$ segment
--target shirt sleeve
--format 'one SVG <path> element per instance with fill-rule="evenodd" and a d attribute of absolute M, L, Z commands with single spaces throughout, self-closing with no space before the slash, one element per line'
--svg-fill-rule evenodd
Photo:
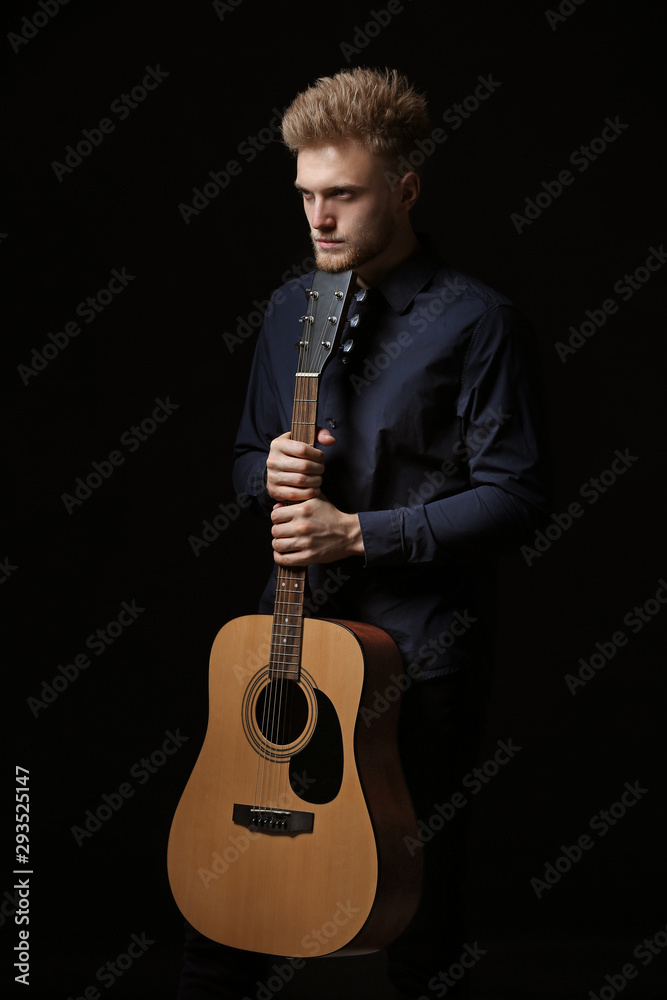
<path fill-rule="evenodd" d="M 275 363 L 271 355 L 271 344 L 277 332 L 273 327 L 272 319 L 275 314 L 275 305 L 282 293 L 279 289 L 272 297 L 254 355 L 245 403 L 234 448 L 233 482 L 236 492 L 254 497 L 264 513 L 269 514 L 275 502 L 266 489 L 266 462 L 272 440 L 289 428 L 289 422 L 284 426 L 286 418 L 282 413 L 277 393 Z"/>
<path fill-rule="evenodd" d="M 359 516 L 368 567 L 430 562 L 518 546 L 543 519 L 549 507 L 549 489 L 545 422 L 533 339 L 525 321 L 510 305 L 499 305 L 487 311 L 475 326 L 464 360 L 457 410 L 460 437 L 454 450 L 467 465 L 470 488 L 416 507 L 401 507 L 393 510 L 362 512 Z"/>

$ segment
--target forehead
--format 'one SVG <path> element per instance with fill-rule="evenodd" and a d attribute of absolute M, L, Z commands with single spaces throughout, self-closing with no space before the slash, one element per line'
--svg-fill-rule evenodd
<path fill-rule="evenodd" d="M 383 170 L 387 168 L 383 160 L 365 147 L 351 142 L 338 143 L 305 148 L 300 151 L 297 158 L 297 186 L 308 189 L 356 185 L 365 187 L 374 185 L 383 175 Z"/>

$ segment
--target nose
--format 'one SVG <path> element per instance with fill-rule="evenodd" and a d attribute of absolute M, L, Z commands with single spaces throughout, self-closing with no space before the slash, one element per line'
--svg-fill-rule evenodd
<path fill-rule="evenodd" d="M 336 223 L 326 199 L 316 199 L 310 221 L 312 228 L 320 231 L 324 230 L 335 229 Z"/>

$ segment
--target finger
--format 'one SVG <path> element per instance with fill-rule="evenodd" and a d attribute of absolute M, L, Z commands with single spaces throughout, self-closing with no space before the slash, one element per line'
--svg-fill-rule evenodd
<path fill-rule="evenodd" d="M 286 552 L 284 553 L 274 550 L 274 561 L 277 565 L 287 567 L 300 567 L 310 565 L 314 560 L 313 554 L 306 550 L 299 552 Z"/>
<path fill-rule="evenodd" d="M 323 465 L 324 455 L 319 449 L 302 441 L 296 440 L 291 438 L 291 434 L 289 432 L 274 439 L 271 443 L 270 451 L 273 456 L 292 460 L 319 465 Z"/>
<path fill-rule="evenodd" d="M 279 481 L 308 488 L 314 485 L 319 485 L 324 469 L 323 463 L 317 463 L 282 455 L 270 454 L 267 459 L 267 473 L 274 478 L 278 477 Z"/>
<path fill-rule="evenodd" d="M 271 519 L 274 525 L 276 525 L 288 523 L 294 519 L 295 515 L 296 504 L 277 503 L 273 508 L 271 512 Z"/>
<path fill-rule="evenodd" d="M 318 443 L 324 446 L 329 446 L 335 443 L 335 439 L 327 428 L 319 428 L 318 430 L 316 439 Z"/>

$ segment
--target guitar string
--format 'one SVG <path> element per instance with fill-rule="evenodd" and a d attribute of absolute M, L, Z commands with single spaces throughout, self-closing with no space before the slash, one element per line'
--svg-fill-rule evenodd
<path fill-rule="evenodd" d="M 294 622 L 289 622 L 290 610 L 292 619 L 301 618 L 301 638 L 303 633 L 303 592 L 295 582 L 295 591 L 287 585 L 296 579 L 288 569 L 279 566 L 277 576 L 278 593 L 285 587 L 287 619 L 287 635 L 281 635 L 277 613 L 274 620 L 267 685 L 265 692 L 261 730 L 266 740 L 278 747 L 284 744 L 287 736 L 293 732 L 294 686 L 299 681 L 285 676 L 291 667 L 298 673 L 298 664 L 290 664 L 289 657 L 294 658 L 297 645 L 289 643 L 290 629 L 294 632 Z M 260 754 L 255 791 L 255 806 L 270 808 L 272 802 L 278 805 L 288 802 L 287 790 L 290 767 L 280 760 L 279 751 L 274 754 L 279 759 L 271 760 L 271 751 Z M 323 363 L 327 325 L 336 296 L 333 292 L 321 330 L 315 335 L 315 316 L 299 346 L 298 372 L 303 373 L 308 359 L 311 359 L 310 370 L 319 373 Z M 297 375 L 294 401 L 293 424 L 304 428 L 308 426 L 307 417 L 316 417 L 317 383 L 309 378 L 301 378 Z M 315 445 L 315 431 L 300 432 L 299 439 Z M 317 299 L 311 297 L 310 306 L 314 315 L 319 311 Z M 305 568 L 298 573 L 305 585 Z M 299 615 L 292 613 L 301 601 Z M 275 664 L 277 676 L 271 677 L 273 664 Z M 314 399 L 309 395 L 314 384 Z M 309 432 L 313 441 L 307 440 Z"/>
<path fill-rule="evenodd" d="M 291 583 L 287 625 L 284 645 L 283 670 L 280 677 L 278 715 L 283 725 L 281 743 L 285 743 L 288 733 L 292 731 L 293 713 L 293 706 L 295 695 L 294 686 L 299 681 L 286 675 L 292 670 L 298 673 L 298 644 L 293 641 L 296 633 L 302 628 L 303 592 L 305 570 L 299 569 L 289 573 Z M 310 443 L 306 420 L 311 416 L 309 402 L 312 379 L 300 376 L 296 379 L 293 425 L 301 429 L 295 433 L 298 439 Z M 274 790 L 274 799 L 280 805 L 288 807 L 289 762 L 285 762 L 277 771 L 278 790 Z M 310 327 L 310 332 L 306 339 L 308 347 L 304 349 L 304 356 L 300 361 L 299 372 L 304 373 L 304 366 L 311 367 L 307 362 L 307 356 L 312 350 L 318 311 L 318 301 L 312 298 L 311 309 L 314 319 Z"/>
<path fill-rule="evenodd" d="M 319 383 L 318 378 L 305 377 L 298 379 L 299 385 L 295 392 L 296 406 L 296 418 L 301 431 L 299 438 L 314 446 L 316 445 L 316 419 Z M 324 343 L 329 339 L 328 317 L 332 315 L 336 297 L 334 291 L 322 317 L 321 328 L 318 329 L 318 312 L 322 312 L 322 307 L 317 300 L 313 300 L 313 309 L 314 319 L 311 325 L 311 334 L 308 339 L 311 358 L 305 369 L 300 367 L 300 371 L 320 373 L 323 367 L 323 361 L 327 348 Z M 284 706 L 281 689 L 280 715 L 285 722 L 290 734 L 294 734 L 294 710 L 298 680 L 284 681 L 284 674 L 280 687 L 287 686 L 287 695 Z M 301 587 L 298 599 L 301 636 L 303 641 L 304 618 L 303 609 L 306 571 L 305 567 L 299 572 Z M 288 803 L 289 766 L 281 768 L 280 801 Z M 292 590 L 292 596 L 296 598 L 296 594 Z M 293 665 L 298 670 L 299 663 Z"/>
<path fill-rule="evenodd" d="M 297 379 L 300 384 L 295 391 L 295 397 L 298 401 L 296 409 L 296 417 L 302 430 L 299 438 L 314 446 L 316 445 L 316 419 L 319 384 L 318 377 Z M 314 299 L 312 331 L 309 341 L 312 354 L 312 361 L 307 367 L 309 372 L 320 373 L 323 367 L 323 361 L 326 351 L 330 349 L 324 345 L 329 338 L 329 317 L 334 314 L 336 296 L 334 291 L 322 318 L 321 329 L 317 329 L 318 309 L 319 302 Z M 287 688 L 284 706 L 281 691 L 280 716 L 285 722 L 286 729 L 284 740 L 288 734 L 294 734 L 294 715 L 298 678 L 280 682 Z M 301 637 L 303 642 L 304 619 L 303 605 L 305 586 L 306 569 L 300 570 L 301 589 L 298 601 Z M 281 770 L 280 801 L 287 803 L 289 799 L 289 765 Z M 298 663 L 293 666 L 298 670 Z"/>
<path fill-rule="evenodd" d="M 289 736 L 293 734 L 295 690 L 299 680 L 288 676 L 290 669 L 298 673 L 299 645 L 293 641 L 295 632 L 303 631 L 303 593 L 306 568 L 290 573 L 290 579 L 295 588 L 290 587 L 290 604 L 291 620 L 288 620 L 287 637 L 284 643 L 290 646 L 284 650 L 283 665 L 279 683 L 279 697 L 277 713 L 282 725 L 282 734 L 278 742 L 285 744 Z M 304 348 L 303 356 L 300 360 L 299 371 L 302 375 L 297 377 L 293 423 L 295 437 L 311 445 L 315 445 L 315 434 L 310 425 L 315 416 L 315 408 L 312 404 L 317 401 L 316 380 L 305 376 L 307 372 L 318 372 L 321 364 L 322 350 L 321 346 L 322 336 L 318 329 L 318 322 L 321 306 L 319 300 L 311 296 L 310 311 L 313 317 L 306 340 L 308 347 Z M 289 763 L 277 769 L 278 791 L 274 788 L 274 801 L 285 806 L 288 802 Z"/>
<path fill-rule="evenodd" d="M 274 621 L 270 658 L 270 662 L 275 668 L 275 676 L 271 679 L 271 665 L 269 671 L 269 678 L 264 706 L 263 733 L 269 743 L 280 745 L 279 723 L 283 699 L 284 671 L 287 660 L 280 641 L 283 631 L 278 626 L 278 613 Z M 280 763 L 276 764 L 269 759 L 270 752 L 264 755 L 262 764 L 261 801 L 268 808 L 271 804 L 271 800 L 276 801 L 275 782 L 272 778 L 272 772 L 281 772 Z M 292 582 L 291 575 L 287 569 L 279 566 L 277 577 L 278 597 L 279 601 L 284 598 L 285 610 L 288 615 L 292 607 L 292 592 L 288 584 Z M 303 372 L 308 349 L 308 345 L 312 344 L 312 334 L 306 331 L 299 348 L 298 372 Z M 296 378 L 293 423 L 302 418 L 299 393 L 302 389 L 303 379 Z M 284 592 L 281 598 L 281 591 L 284 586 Z"/>
<path fill-rule="evenodd" d="M 275 725 L 275 703 L 277 678 L 281 672 L 281 657 L 280 634 L 278 626 L 278 613 L 277 608 L 272 625 L 267 682 L 264 692 L 264 700 L 261 731 L 264 738 L 268 744 L 276 742 Z M 255 806 L 270 808 L 270 795 L 272 763 L 270 759 L 270 751 L 267 746 L 258 759 L 258 771 L 256 783 Z M 288 607 L 288 590 L 289 575 L 282 566 L 277 568 L 277 588 L 276 601 Z M 298 379 L 295 388 L 295 406 L 298 389 Z M 300 348 L 300 370 L 303 348 Z M 256 792 L 259 784 L 259 798 Z M 286 589 L 281 595 L 282 587 Z"/>

